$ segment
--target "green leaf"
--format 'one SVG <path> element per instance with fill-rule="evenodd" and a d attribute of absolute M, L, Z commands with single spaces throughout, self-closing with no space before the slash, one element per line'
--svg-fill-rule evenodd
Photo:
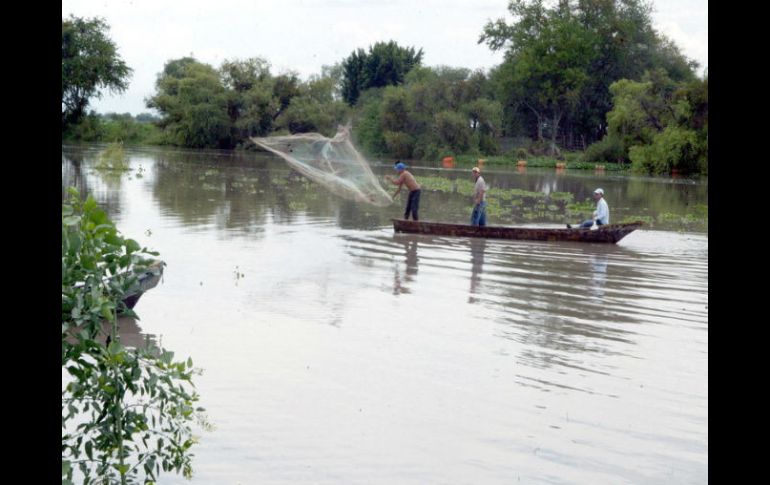
<path fill-rule="evenodd" d="M 71 215 L 73 216 L 68 216 L 63 219 L 62 223 L 66 226 L 73 226 L 80 223 L 81 219 L 81 217 L 77 215 Z"/>
<path fill-rule="evenodd" d="M 124 241 L 122 237 L 120 237 L 116 232 L 112 232 L 114 233 L 107 234 L 104 239 L 106 243 L 111 245 L 118 246 L 122 245 Z"/>
<path fill-rule="evenodd" d="M 92 195 L 91 196 L 90 194 L 83 205 L 84 212 L 89 212 L 97 208 L 97 204 L 95 200 Z"/>
<path fill-rule="evenodd" d="M 113 311 L 114 305 L 111 303 L 106 303 L 102 305 L 101 310 L 101 314 L 106 320 L 110 320 L 110 321 L 114 318 Z"/>
<path fill-rule="evenodd" d="M 130 254 L 137 251 L 141 249 L 141 247 L 135 240 L 131 239 L 126 239 L 125 242 L 126 251 L 129 255 Z"/>

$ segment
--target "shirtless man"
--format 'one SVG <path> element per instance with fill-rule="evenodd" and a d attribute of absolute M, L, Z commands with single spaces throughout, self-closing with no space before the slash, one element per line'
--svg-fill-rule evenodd
<path fill-rule="evenodd" d="M 405 211 L 404 219 L 408 220 L 411 211 L 413 220 L 418 221 L 418 213 L 421 187 L 416 181 L 414 177 L 410 172 L 406 170 L 406 167 L 401 161 L 395 165 L 395 169 L 399 172 L 399 176 L 396 180 L 386 174 L 385 178 L 398 187 L 393 195 L 394 200 L 399 193 L 404 184 L 409 190 L 409 196 Z"/>

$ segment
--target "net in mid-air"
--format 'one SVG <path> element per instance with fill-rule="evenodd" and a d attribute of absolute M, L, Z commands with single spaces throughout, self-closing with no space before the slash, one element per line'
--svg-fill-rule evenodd
<path fill-rule="evenodd" d="M 383 189 L 366 160 L 355 148 L 350 139 L 350 126 L 340 126 L 334 138 L 328 138 L 318 133 L 305 133 L 283 136 L 251 138 L 257 145 L 281 157 L 292 167 L 310 179 L 322 185 L 332 192 L 345 198 L 382 207 L 393 203 L 392 197 Z"/>

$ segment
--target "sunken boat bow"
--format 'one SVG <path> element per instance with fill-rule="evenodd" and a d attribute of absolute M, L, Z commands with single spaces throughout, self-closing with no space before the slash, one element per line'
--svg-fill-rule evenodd
<path fill-rule="evenodd" d="M 163 268 L 165 264 L 163 261 L 158 260 L 149 265 L 144 271 L 137 275 L 138 279 L 131 289 L 127 292 L 122 301 L 130 310 L 134 307 L 143 293 L 157 286 L 163 275 Z"/>

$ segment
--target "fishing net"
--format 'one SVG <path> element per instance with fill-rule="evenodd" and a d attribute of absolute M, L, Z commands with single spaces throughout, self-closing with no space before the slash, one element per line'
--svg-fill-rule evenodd
<path fill-rule="evenodd" d="M 365 158 L 358 153 L 350 139 L 350 131 L 349 127 L 339 127 L 335 136 L 331 139 L 317 133 L 306 133 L 284 136 L 251 138 L 257 145 L 281 157 L 292 167 L 310 179 L 322 185 L 332 192 L 345 198 L 382 207 L 393 203 L 393 199 L 381 186 Z"/>

